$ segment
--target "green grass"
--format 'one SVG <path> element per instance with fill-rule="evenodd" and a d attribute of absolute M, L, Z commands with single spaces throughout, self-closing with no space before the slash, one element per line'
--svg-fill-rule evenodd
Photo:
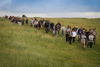
<path fill-rule="evenodd" d="M 17 24 L 13 23 L 7 19 L 1 18 L 0 19 L 0 67 L 100 67 L 100 32 L 100 19 L 95 19 L 77 18 L 46 18 L 44 19 L 48 19 L 52 22 L 53 22 L 57 23 L 58 21 L 62 22 L 60 23 L 66 27 L 69 25 L 71 25 L 73 27 L 77 25 L 79 27 L 84 27 L 88 29 L 91 28 L 97 28 L 98 36 L 96 41 L 96 45 L 93 45 L 93 46 L 92 50 L 88 50 L 90 49 L 86 47 L 86 50 L 84 50 L 81 48 L 81 44 L 76 41 L 74 44 L 70 45 L 69 44 L 69 43 L 65 41 L 65 37 L 62 37 L 61 32 L 61 30 L 59 36 L 60 37 L 53 37 L 52 33 L 50 31 L 48 34 L 44 33 L 46 31 L 42 30 L 40 30 L 33 28 L 35 27 L 30 27 L 30 25 L 26 26 L 27 25 L 21 26 L 20 26 Z M 39 20 L 42 18 L 38 18 Z"/>

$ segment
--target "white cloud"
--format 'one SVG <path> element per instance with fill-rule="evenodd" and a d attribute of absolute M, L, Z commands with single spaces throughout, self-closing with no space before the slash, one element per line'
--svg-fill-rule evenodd
<path fill-rule="evenodd" d="M 85 12 L 87 13 L 83 13 L 82 15 L 88 17 L 95 17 L 100 18 L 100 12 Z"/>
<path fill-rule="evenodd" d="M 23 14 L 27 16 L 28 17 L 40 17 L 53 18 L 100 18 L 100 12 L 74 12 L 60 13 L 18 13 L 4 12 L 0 12 L 0 16 L 3 17 L 5 15 L 11 16 L 9 15 L 13 16 L 17 16 L 22 17 Z"/>
<path fill-rule="evenodd" d="M 22 17 L 22 15 L 26 15 L 28 17 L 47 17 L 47 15 L 42 13 L 17 13 L 5 12 L 0 12 L 0 16 L 2 17 L 6 15 L 11 16 L 17 16 Z"/>

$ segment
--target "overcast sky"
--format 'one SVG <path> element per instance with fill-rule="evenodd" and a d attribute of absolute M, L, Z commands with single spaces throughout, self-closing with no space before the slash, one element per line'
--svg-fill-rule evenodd
<path fill-rule="evenodd" d="M 100 18 L 100 0 L 0 0 L 0 16 L 2 16 L 6 14 L 7 15 L 11 15 L 22 16 L 20 15 L 24 14 L 29 17 L 36 17 L 34 16 L 39 17 L 79 17 L 94 18 Z"/>

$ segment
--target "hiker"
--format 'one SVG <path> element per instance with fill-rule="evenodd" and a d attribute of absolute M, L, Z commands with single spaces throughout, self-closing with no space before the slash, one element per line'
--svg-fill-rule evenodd
<path fill-rule="evenodd" d="M 24 19 L 22 19 L 21 23 L 22 21 L 22 25 L 24 25 Z"/>
<path fill-rule="evenodd" d="M 41 29 L 43 27 L 44 19 L 41 19 Z"/>
<path fill-rule="evenodd" d="M 93 32 L 91 31 L 93 30 L 89 29 L 89 35 Z"/>
<path fill-rule="evenodd" d="M 17 19 L 15 17 L 14 22 L 15 24 Z"/>
<path fill-rule="evenodd" d="M 83 49 L 85 50 L 85 41 L 86 37 L 84 33 L 81 35 L 81 44 Z"/>
<path fill-rule="evenodd" d="M 18 17 L 16 20 L 16 23 L 18 23 Z"/>
<path fill-rule="evenodd" d="M 85 34 L 86 38 L 85 40 L 85 44 L 86 46 L 89 39 L 89 31 L 88 33 L 87 29 L 85 29 Z"/>
<path fill-rule="evenodd" d="M 83 28 L 83 33 L 81 34 L 85 34 L 85 28 Z"/>
<path fill-rule="evenodd" d="M 66 29 L 65 33 L 66 35 L 66 41 L 69 41 L 69 34 L 70 30 L 69 25 Z"/>
<path fill-rule="evenodd" d="M 78 41 L 81 40 L 81 36 L 83 32 L 82 27 L 78 30 Z"/>
<path fill-rule="evenodd" d="M 71 42 L 73 34 L 71 28 L 70 30 L 68 38 L 69 36 L 69 43 L 71 46 L 72 43 Z"/>
<path fill-rule="evenodd" d="M 14 22 L 14 19 L 16 18 L 12 17 L 11 22 Z"/>
<path fill-rule="evenodd" d="M 50 29 L 51 22 L 49 20 L 47 21 L 49 25 L 48 28 L 48 30 L 47 30 L 49 33 Z"/>
<path fill-rule="evenodd" d="M 60 21 L 56 24 L 56 28 L 58 24 L 59 26 L 59 28 L 58 35 L 61 27 Z"/>
<path fill-rule="evenodd" d="M 39 30 L 41 28 L 41 24 L 42 20 L 41 19 L 38 23 Z"/>
<path fill-rule="evenodd" d="M 56 32 L 57 35 L 56 36 L 58 37 L 60 27 L 59 29 L 59 25 L 57 25 Z"/>
<path fill-rule="evenodd" d="M 48 32 L 49 26 L 49 22 L 46 20 L 44 27 L 45 25 L 45 30 L 47 34 Z"/>
<path fill-rule="evenodd" d="M 90 49 L 91 51 L 92 47 L 94 36 L 93 37 L 92 33 L 90 33 L 89 38 L 89 40 Z"/>
<path fill-rule="evenodd" d="M 75 42 L 75 38 L 77 34 L 75 31 L 77 30 L 73 29 L 72 32 L 73 36 L 72 34 L 73 44 Z"/>
<path fill-rule="evenodd" d="M 73 29 L 76 33 L 77 32 L 77 28 L 78 29 L 76 25 Z"/>
<path fill-rule="evenodd" d="M 28 17 L 26 20 L 26 25 L 28 25 Z"/>
<path fill-rule="evenodd" d="M 22 25 L 21 20 L 19 20 L 18 23 L 20 25 Z"/>
<path fill-rule="evenodd" d="M 43 31 L 45 29 L 45 25 L 46 19 L 43 23 L 43 27 L 42 25 Z"/>
<path fill-rule="evenodd" d="M 55 36 L 56 28 L 55 30 L 55 25 L 53 25 L 53 36 Z"/>
<path fill-rule="evenodd" d="M 9 19 L 10 20 L 13 18 L 10 16 Z"/>
<path fill-rule="evenodd" d="M 33 25 L 34 20 L 32 18 L 30 21 L 31 28 Z"/>
<path fill-rule="evenodd" d="M 52 32 L 53 30 L 54 22 L 52 22 L 50 26 L 51 30 Z"/>
<path fill-rule="evenodd" d="M 95 46 L 95 44 L 97 34 L 96 29 L 95 27 L 92 32 L 94 37 L 93 42 Z"/>
<path fill-rule="evenodd" d="M 64 38 L 65 33 L 64 35 L 64 31 L 65 29 L 64 24 L 61 29 L 62 29 L 62 34 Z"/>
<path fill-rule="evenodd" d="M 20 20 L 20 18 L 18 18 L 18 23 Z"/>
<path fill-rule="evenodd" d="M 36 28 L 36 21 L 34 21 L 33 24 L 34 24 L 34 28 Z"/>
<path fill-rule="evenodd" d="M 5 14 L 5 18 L 8 18 L 7 14 L 6 16 Z"/>
<path fill-rule="evenodd" d="M 35 27 L 38 28 L 38 20 L 36 20 L 35 23 Z"/>

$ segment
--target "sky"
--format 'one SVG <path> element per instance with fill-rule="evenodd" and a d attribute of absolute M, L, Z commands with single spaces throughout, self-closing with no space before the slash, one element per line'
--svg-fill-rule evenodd
<path fill-rule="evenodd" d="M 6 14 L 7 15 L 11 15 L 22 16 L 24 14 L 29 17 L 36 17 L 34 16 L 39 17 L 78 17 L 93 18 L 100 18 L 100 0 L 0 0 L 0 16 L 2 16 Z"/>

